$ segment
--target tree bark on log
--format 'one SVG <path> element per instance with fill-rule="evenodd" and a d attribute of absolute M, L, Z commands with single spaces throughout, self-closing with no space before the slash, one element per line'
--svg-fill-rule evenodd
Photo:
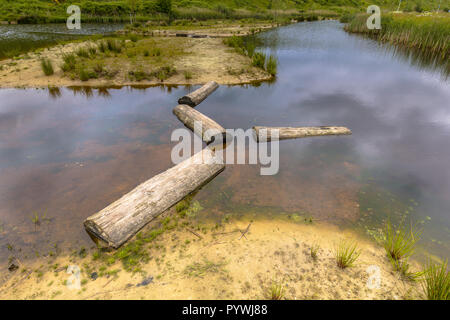
<path fill-rule="evenodd" d="M 313 127 L 300 127 L 296 128 L 288 127 L 266 127 L 254 126 L 253 129 L 255 133 L 258 142 L 263 142 L 277 140 L 282 140 L 318 136 L 341 135 L 350 135 L 352 134 L 351 130 L 345 127 L 333 127 L 329 126 Z M 263 137 L 262 130 L 267 129 L 267 137 Z M 278 138 L 276 138 L 275 130 L 278 130 L 279 134 Z"/>
<path fill-rule="evenodd" d="M 223 162 L 218 164 L 211 149 L 207 147 L 205 149 L 177 165 L 143 183 L 127 194 L 104 209 L 88 218 L 84 222 L 85 229 L 94 240 L 100 240 L 109 247 L 117 249 L 148 223 L 188 195 L 201 187 L 225 169 Z"/>
<path fill-rule="evenodd" d="M 189 105 L 190 107 L 194 107 L 201 103 L 204 100 L 220 86 L 215 82 L 214 81 L 210 81 L 200 88 L 189 94 L 179 99 L 178 102 L 181 105 Z"/>
<path fill-rule="evenodd" d="M 196 134 L 202 138 L 202 140 L 208 144 L 216 140 L 217 136 L 221 135 L 224 141 L 226 130 L 216 122 L 198 111 L 186 105 L 179 105 L 174 108 L 173 112 L 177 117 L 186 127 L 190 129 Z M 198 122 L 196 127 L 195 122 Z"/>

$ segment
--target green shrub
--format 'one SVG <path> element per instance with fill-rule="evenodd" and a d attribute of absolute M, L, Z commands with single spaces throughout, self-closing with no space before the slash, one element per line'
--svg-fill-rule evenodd
<path fill-rule="evenodd" d="M 138 37 L 136 34 L 131 34 L 130 36 L 130 40 L 133 42 L 137 42 L 139 38 Z"/>

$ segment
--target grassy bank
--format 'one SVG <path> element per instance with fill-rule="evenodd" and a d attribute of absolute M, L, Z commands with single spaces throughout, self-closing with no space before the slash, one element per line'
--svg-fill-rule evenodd
<path fill-rule="evenodd" d="M 323 0 L 319 1 L 309 0 L 302 1 L 286 0 L 249 0 L 245 1 L 223 0 L 140 0 L 136 1 L 122 0 L 68 0 L 64 1 L 48 0 L 0 0 L 0 21 L 12 21 L 20 23 L 64 23 L 67 18 L 66 9 L 68 5 L 75 4 L 80 6 L 82 13 L 82 22 L 125 22 L 130 20 L 130 12 L 135 21 L 190 19 L 202 20 L 213 19 L 269 19 L 288 18 L 302 16 L 307 12 L 331 12 L 335 15 L 354 10 L 367 8 L 368 4 L 376 4 L 387 10 L 396 10 L 398 2 L 393 0 L 372 1 L 356 0 Z M 436 10 L 436 3 L 430 0 L 409 1 L 402 6 L 402 10 Z"/>
<path fill-rule="evenodd" d="M 425 61 L 431 64 L 438 64 L 443 65 L 447 72 L 450 71 L 450 67 L 449 63 L 450 57 L 450 14 L 444 13 L 429 15 L 421 15 L 417 13 L 403 14 L 386 14 L 382 15 L 380 30 L 369 30 L 366 25 L 367 15 L 356 15 L 352 17 L 346 17 L 347 23 L 345 30 L 351 33 L 356 33 L 365 34 L 373 38 L 382 42 L 390 43 L 401 49 L 413 54 L 412 59 Z"/>

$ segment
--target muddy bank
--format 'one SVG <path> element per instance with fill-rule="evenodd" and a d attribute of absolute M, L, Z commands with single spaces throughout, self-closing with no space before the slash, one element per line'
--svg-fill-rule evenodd
<path fill-rule="evenodd" d="M 159 221 L 169 227 L 159 234 L 153 229 L 153 237 L 144 253 L 138 249 L 136 241 L 145 241 L 145 235 L 113 254 L 108 254 L 103 258 L 94 250 L 82 249 L 68 255 L 39 260 L 25 264 L 4 282 L 0 290 L 0 299 L 268 299 L 274 283 L 283 287 L 283 299 L 406 299 L 420 296 L 418 285 L 404 280 L 394 272 L 382 248 L 359 237 L 355 234 L 324 223 L 308 224 L 266 219 L 251 221 L 247 219 L 224 221 L 221 225 L 206 224 L 194 226 L 184 224 L 179 221 L 176 227 L 171 228 L 174 218 L 169 223 L 166 216 Z M 354 267 L 342 270 L 336 264 L 334 253 L 336 247 L 341 239 L 355 239 L 362 252 Z M 65 272 L 70 265 L 80 269 L 80 288 L 70 288 L 70 275 Z M 379 269 L 381 282 L 379 287 L 367 285 L 374 265 Z M 311 257 L 311 247 L 320 246 L 316 260 Z M 130 259 L 131 255 L 141 261 L 138 265 Z M 158 223 L 154 221 L 149 228 L 154 228 Z M 132 251 L 141 253 L 133 256 Z"/>

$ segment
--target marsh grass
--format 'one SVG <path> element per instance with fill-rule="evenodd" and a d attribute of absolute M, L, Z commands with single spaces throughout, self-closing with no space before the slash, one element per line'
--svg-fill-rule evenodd
<path fill-rule="evenodd" d="M 272 300 L 281 300 L 284 298 L 285 294 L 285 287 L 283 283 L 276 281 L 272 281 L 272 283 L 269 289 L 269 299 Z"/>
<path fill-rule="evenodd" d="M 424 291 L 425 297 L 429 300 L 450 300 L 450 276 L 448 270 L 448 260 L 446 260 L 440 264 L 436 264 L 429 261 L 423 273 L 422 287 Z"/>
<path fill-rule="evenodd" d="M 53 65 L 51 60 L 49 59 L 42 59 L 41 62 L 41 67 L 45 75 L 48 76 L 53 75 L 54 73 Z"/>
<path fill-rule="evenodd" d="M 390 261 L 395 271 L 399 272 L 402 277 L 406 280 L 411 281 L 416 281 L 420 279 L 420 278 L 423 274 L 423 272 L 415 272 L 411 271 L 410 265 L 408 261 L 408 259 L 400 260 L 394 260 L 393 258 L 389 258 Z"/>
<path fill-rule="evenodd" d="M 356 242 L 354 241 L 342 240 L 337 247 L 335 251 L 335 257 L 337 264 L 341 269 L 345 269 L 354 266 L 355 262 L 359 257 L 361 253 Z"/>
<path fill-rule="evenodd" d="M 263 69 L 265 69 L 266 54 L 261 52 L 255 52 L 253 56 L 252 63 L 253 66 Z"/>
<path fill-rule="evenodd" d="M 277 73 L 277 67 L 278 63 L 276 58 L 272 55 L 270 55 L 267 61 L 266 66 L 266 71 L 273 76 L 275 76 Z"/>
<path fill-rule="evenodd" d="M 184 71 L 184 76 L 186 80 L 188 80 L 192 79 L 193 75 L 192 76 L 192 72 L 188 71 Z"/>
<path fill-rule="evenodd" d="M 76 52 L 76 55 L 80 57 L 87 58 L 89 57 L 89 51 L 85 48 L 78 48 Z"/>
<path fill-rule="evenodd" d="M 311 258 L 315 261 L 317 261 L 318 257 L 318 253 L 320 249 L 320 245 L 318 243 L 314 243 L 311 247 L 310 250 L 310 254 Z"/>
<path fill-rule="evenodd" d="M 369 30 L 366 25 L 368 15 L 359 15 L 347 17 L 343 20 L 348 21 L 345 30 L 352 33 L 359 33 L 366 34 L 382 42 L 393 44 L 401 48 L 404 48 L 416 55 L 424 56 L 423 60 L 429 60 L 431 65 L 438 64 L 442 64 L 448 73 L 450 73 L 450 43 L 449 39 L 450 29 L 450 15 L 446 14 L 426 16 L 418 16 L 415 14 L 385 14 L 381 20 L 381 30 Z"/>
<path fill-rule="evenodd" d="M 394 227 L 390 220 L 386 221 L 384 229 L 384 233 L 383 246 L 389 258 L 395 261 L 398 261 L 402 259 L 407 259 L 414 253 L 416 244 L 420 240 L 421 232 L 416 226 L 410 225 L 409 227 L 402 224 L 401 222 L 398 227 Z"/>
<path fill-rule="evenodd" d="M 65 72 L 71 71 L 75 69 L 76 63 L 76 58 L 75 54 L 71 53 L 66 53 L 62 55 L 63 63 L 61 66 L 61 69 Z"/>

